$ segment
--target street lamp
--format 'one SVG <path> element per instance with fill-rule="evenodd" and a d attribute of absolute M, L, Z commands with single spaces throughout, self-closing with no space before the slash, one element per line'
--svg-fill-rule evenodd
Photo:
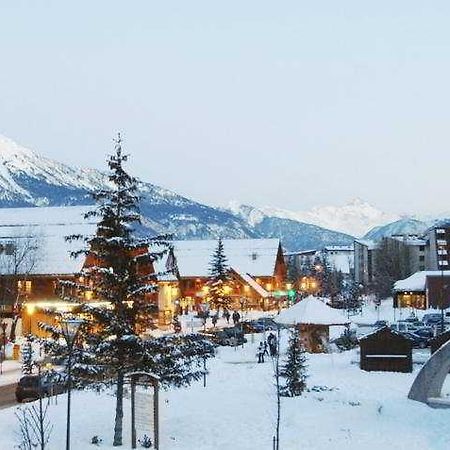
<path fill-rule="evenodd" d="M 32 315 L 34 314 L 35 310 L 35 305 L 33 304 L 27 304 L 26 307 L 26 311 L 29 318 L 29 331 L 28 329 L 30 336 L 32 333 Z"/>
<path fill-rule="evenodd" d="M 61 326 L 62 332 L 67 344 L 68 353 L 67 368 L 67 410 L 66 433 L 66 450 L 70 450 L 70 433 L 71 411 L 71 404 L 72 364 L 72 356 L 74 344 L 75 344 L 82 321 L 77 319 L 67 319 L 61 322 Z"/>

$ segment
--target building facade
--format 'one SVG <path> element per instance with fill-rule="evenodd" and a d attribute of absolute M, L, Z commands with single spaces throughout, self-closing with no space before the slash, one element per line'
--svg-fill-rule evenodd
<path fill-rule="evenodd" d="M 425 237 L 427 244 L 427 257 L 426 266 L 427 270 L 450 270 L 450 222 L 444 222 L 428 229 Z"/>

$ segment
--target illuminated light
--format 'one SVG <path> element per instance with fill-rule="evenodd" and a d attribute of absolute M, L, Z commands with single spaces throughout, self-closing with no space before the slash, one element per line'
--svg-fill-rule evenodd
<path fill-rule="evenodd" d="M 203 292 L 208 293 L 210 289 L 209 286 L 203 286 L 202 289 Z"/>
<path fill-rule="evenodd" d="M 93 291 L 92 291 L 88 290 L 90 291 L 85 291 L 84 295 L 86 300 L 92 300 L 93 296 Z"/>
<path fill-rule="evenodd" d="M 250 286 L 248 285 L 244 285 L 244 291 L 246 291 L 246 292 L 250 291 Z"/>
<path fill-rule="evenodd" d="M 27 304 L 26 307 L 27 314 L 31 316 L 35 311 L 36 307 L 36 305 L 34 304 Z"/>
<path fill-rule="evenodd" d="M 231 293 L 232 289 L 230 286 L 224 286 L 223 289 L 224 293 L 227 294 Z"/>
<path fill-rule="evenodd" d="M 301 289 L 306 289 L 306 284 L 305 283 L 301 283 Z"/>
<path fill-rule="evenodd" d="M 286 283 L 286 289 L 288 290 L 292 289 L 292 283 Z"/>
<path fill-rule="evenodd" d="M 272 285 L 271 283 L 267 283 L 266 286 L 266 290 L 270 291 L 271 289 L 272 291 Z"/>
<path fill-rule="evenodd" d="M 317 287 L 317 283 L 313 281 L 312 283 L 311 281 L 311 287 L 315 289 Z"/>

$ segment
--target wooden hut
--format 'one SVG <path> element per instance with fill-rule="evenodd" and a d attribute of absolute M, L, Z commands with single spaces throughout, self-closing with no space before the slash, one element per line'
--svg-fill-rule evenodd
<path fill-rule="evenodd" d="M 367 371 L 412 372 L 412 341 L 387 327 L 384 327 L 371 334 L 365 336 L 360 339 L 360 369 Z"/>

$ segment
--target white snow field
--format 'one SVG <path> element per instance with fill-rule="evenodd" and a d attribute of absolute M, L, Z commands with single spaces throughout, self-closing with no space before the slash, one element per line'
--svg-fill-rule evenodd
<path fill-rule="evenodd" d="M 359 370 L 357 350 L 349 352 L 317 355 L 309 355 L 309 387 L 320 386 L 299 398 L 282 398 L 282 412 L 280 450 L 374 449 L 445 450 L 450 449 L 450 436 L 447 432 L 450 410 L 437 410 L 407 399 L 407 393 L 420 366 L 415 365 L 414 374 L 384 373 L 369 373 Z M 210 371 L 205 389 L 200 381 L 189 388 L 163 392 L 161 398 L 161 450 L 271 450 L 276 416 L 276 404 L 272 361 L 257 365 L 255 355 L 260 336 L 255 334 L 242 349 L 219 347 L 216 359 L 208 363 Z M 92 436 L 98 435 L 104 440 L 99 449 L 112 449 L 112 435 L 114 398 L 105 393 L 77 392 L 73 395 L 72 424 L 72 450 L 83 450 L 99 448 L 90 443 Z M 64 448 L 66 395 L 58 397 L 58 404 L 50 407 L 51 419 L 55 427 L 48 450 L 60 450 Z M 0 411 L 0 449 L 13 449 L 16 444 L 15 433 L 17 426 L 14 407 Z M 129 406 L 127 401 L 125 419 L 124 449 L 130 449 Z"/>

